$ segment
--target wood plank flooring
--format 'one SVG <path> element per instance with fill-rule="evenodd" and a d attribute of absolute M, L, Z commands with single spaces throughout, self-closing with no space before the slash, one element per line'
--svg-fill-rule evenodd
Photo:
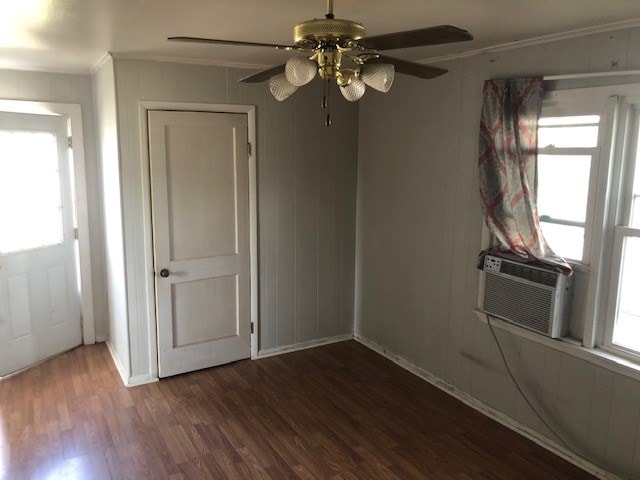
<path fill-rule="evenodd" d="M 594 478 L 473 410 L 356 342 L 351 341 L 254 361 L 249 360 L 162 380 L 157 383 L 127 389 L 123 386 L 104 345 L 81 347 L 0 382 L 0 478 L 7 479 L 230 479 L 460 479 L 590 479 Z"/>

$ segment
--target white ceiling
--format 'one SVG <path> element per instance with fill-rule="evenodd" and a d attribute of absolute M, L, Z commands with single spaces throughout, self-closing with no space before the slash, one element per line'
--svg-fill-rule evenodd
<path fill-rule="evenodd" d="M 324 0 L 0 0 L 0 68 L 58 71 L 74 73 L 88 73 L 109 51 L 116 55 L 145 58 L 179 59 L 230 65 L 263 67 L 284 63 L 290 54 L 264 48 L 175 43 L 166 41 L 167 36 L 188 36 L 274 43 L 291 43 L 292 27 L 300 21 L 322 17 L 327 9 Z M 335 17 L 359 21 L 365 25 L 369 36 L 449 23 L 469 31 L 476 37 L 473 42 L 390 51 L 384 53 L 416 61 L 572 31 L 614 24 L 613 28 L 640 25 L 640 1 L 636 0 L 390 0 L 335 0 Z"/>

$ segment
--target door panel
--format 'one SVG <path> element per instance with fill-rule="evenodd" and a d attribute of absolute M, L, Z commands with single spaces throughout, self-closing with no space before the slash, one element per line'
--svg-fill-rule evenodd
<path fill-rule="evenodd" d="M 46 270 L 47 278 L 47 290 L 49 298 L 50 316 L 50 326 L 54 326 L 62 324 L 68 319 L 71 313 L 69 309 L 68 301 L 66 293 L 69 287 L 67 283 L 65 267 L 61 265 L 57 265 Z"/>
<path fill-rule="evenodd" d="M 159 376 L 164 377 L 230 362 L 250 356 L 250 269 L 249 246 L 249 189 L 246 115 L 220 113 L 149 111 L 149 141 L 152 199 L 152 210 L 158 330 Z M 164 268 L 168 274 L 165 278 L 159 274 Z"/>
<path fill-rule="evenodd" d="M 174 154 L 167 156 L 167 182 L 169 213 L 169 227 L 171 238 L 171 260 L 179 260 L 220 256 L 237 254 L 237 229 L 236 225 L 237 205 L 235 186 L 236 157 L 234 153 L 234 142 L 230 132 L 215 125 L 195 128 L 181 125 L 167 125 L 165 132 L 167 145 Z M 183 156 L 174 153 L 191 151 L 188 168 L 185 168 Z M 195 225 L 191 222 L 204 218 L 210 220 Z M 190 231 L 190 236 L 184 235 L 184 231 Z M 211 155 L 215 147 L 215 156 Z M 221 224 L 224 228 L 218 228 Z"/>
<path fill-rule="evenodd" d="M 210 278 L 176 284 L 172 286 L 173 315 L 174 329 L 174 347 L 179 347 L 201 343 L 238 335 L 239 331 L 237 301 L 238 297 L 237 276 L 224 276 L 226 277 Z M 217 312 L 216 316 L 211 316 L 209 312 Z"/>
<path fill-rule="evenodd" d="M 81 312 L 77 278 L 73 212 L 74 205 L 71 183 L 71 166 L 67 141 L 66 118 L 58 116 L 0 113 L 0 376 L 14 372 L 81 344 Z"/>
<path fill-rule="evenodd" d="M 28 278 L 26 274 L 21 274 L 6 278 L 6 285 L 9 316 L 9 321 L 11 329 L 9 340 L 15 341 L 32 334 L 32 330 L 31 326 L 32 322 L 29 300 L 29 293 Z"/>

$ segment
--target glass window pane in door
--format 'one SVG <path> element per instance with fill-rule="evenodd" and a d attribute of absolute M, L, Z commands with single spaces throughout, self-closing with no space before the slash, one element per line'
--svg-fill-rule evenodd
<path fill-rule="evenodd" d="M 622 256 L 619 292 L 613 336 L 614 343 L 640 352 L 640 295 L 638 295 L 638 287 L 640 283 L 640 237 L 627 237 L 624 241 Z"/>
<path fill-rule="evenodd" d="M 0 226 L 0 253 L 4 254 L 63 243 L 63 231 L 59 164 L 57 143 L 55 135 L 46 132 L 0 131 Z"/>

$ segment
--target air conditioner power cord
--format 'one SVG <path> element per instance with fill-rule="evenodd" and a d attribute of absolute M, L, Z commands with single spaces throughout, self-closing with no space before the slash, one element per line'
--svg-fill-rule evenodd
<path fill-rule="evenodd" d="M 582 459 L 583 457 L 572 448 L 568 444 L 540 413 L 536 407 L 531 402 L 520 386 L 509 366 L 504 352 L 495 332 L 494 328 L 491 322 L 492 316 L 486 313 L 487 322 L 494 340 L 497 346 L 505 368 L 514 385 L 526 403 L 538 418 L 555 436 L 559 441 L 563 447 L 573 454 Z M 625 480 L 634 480 L 629 477 L 618 475 Z M 599 465 L 597 466 L 605 471 L 609 470 Z M 595 462 L 589 461 L 591 463 Z"/>

